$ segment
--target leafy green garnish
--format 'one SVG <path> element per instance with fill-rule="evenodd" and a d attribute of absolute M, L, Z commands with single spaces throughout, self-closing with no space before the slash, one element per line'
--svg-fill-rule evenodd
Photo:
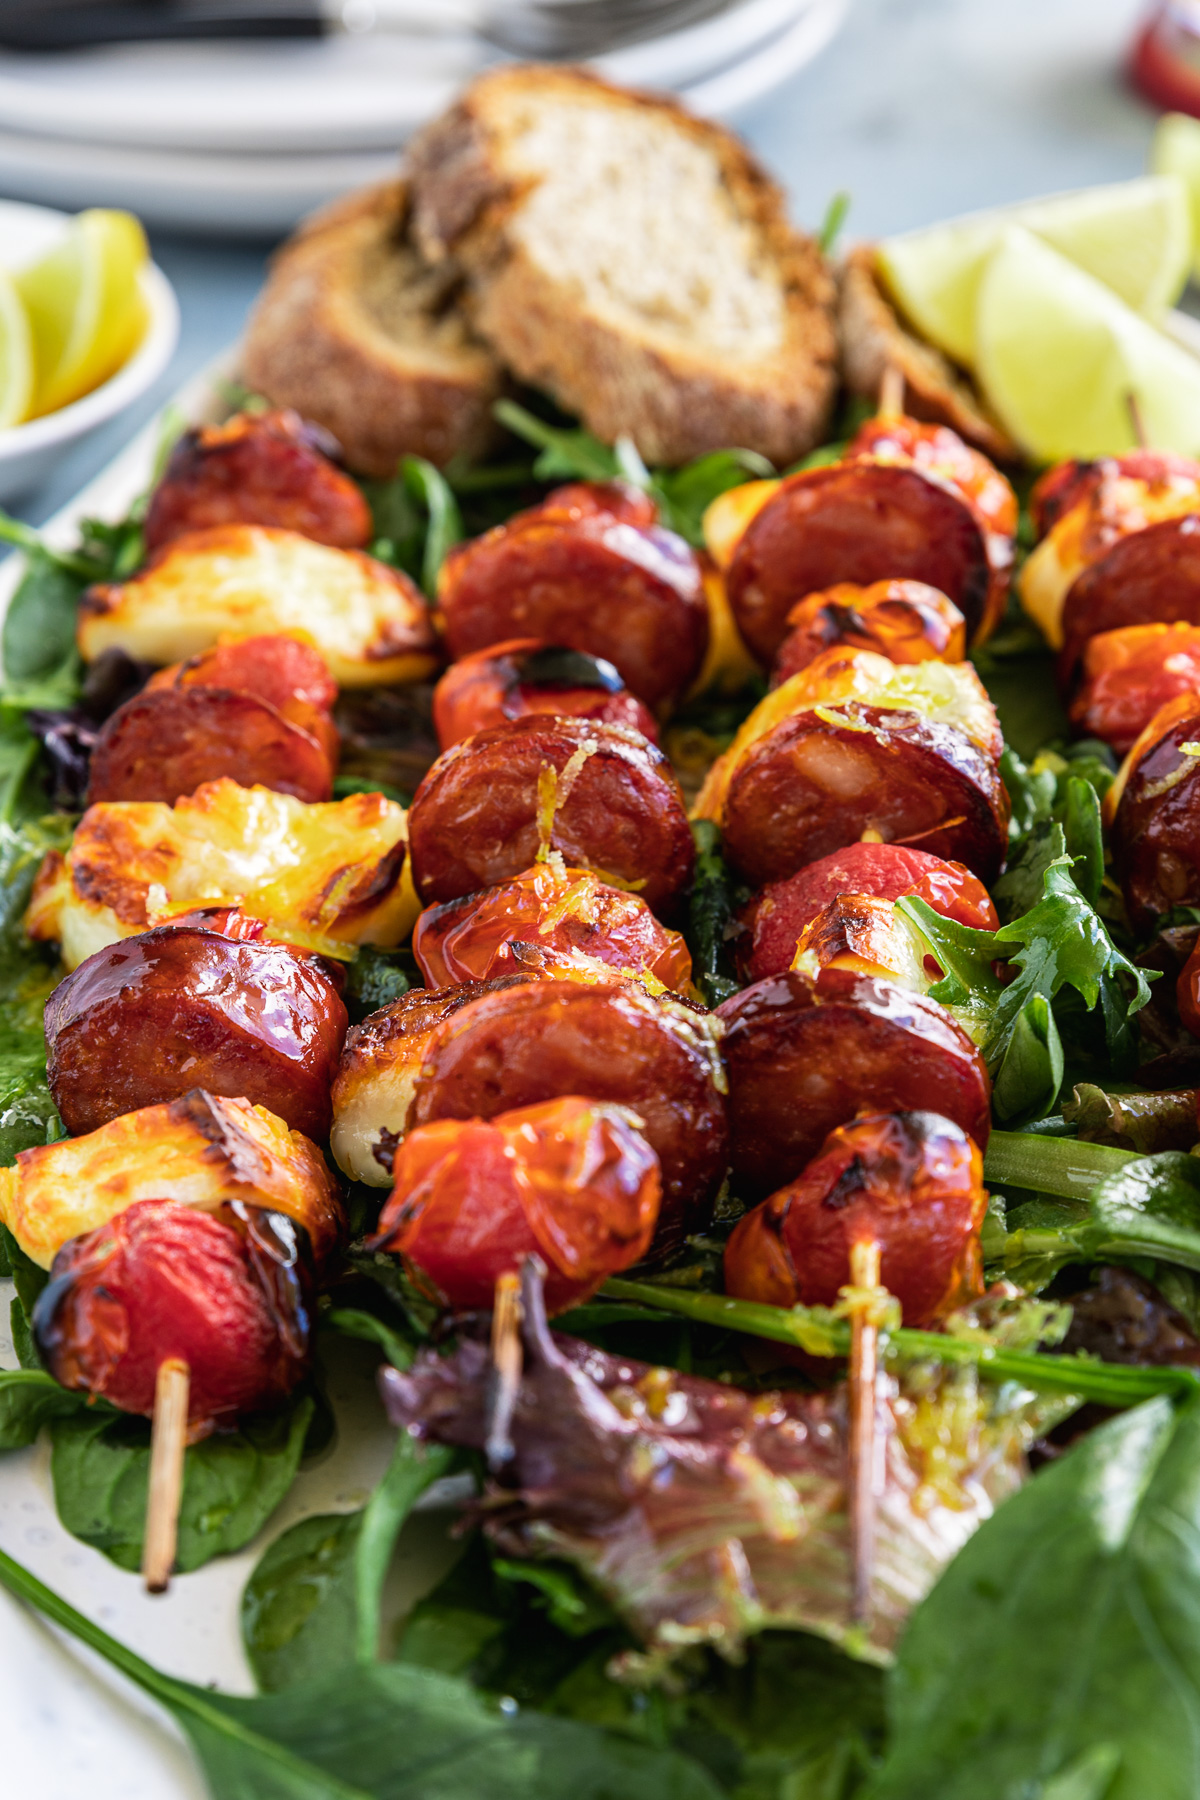
<path fill-rule="evenodd" d="M 396 475 L 385 481 L 365 481 L 361 484 L 372 510 L 375 534 L 372 550 L 377 557 L 398 566 L 419 583 L 430 601 L 436 597 L 438 578 L 448 550 L 463 537 L 463 522 L 453 490 L 443 473 L 423 457 L 404 456 Z"/>
<path fill-rule="evenodd" d="M 1102 1800 L 1182 1800 L 1200 1790 L 1200 1741 L 1193 1727 L 1200 1710 L 1200 1605 L 1197 1562 L 1200 1539 L 1200 1396 L 1176 1412 L 1165 1399 L 1154 1400 L 1094 1430 L 1014 1496 L 969 1540 L 913 1615 L 888 1686 L 889 1748 L 871 1800 Z"/>
<path fill-rule="evenodd" d="M 710 820 L 693 821 L 692 830 L 696 845 L 696 864 L 685 935 L 692 955 L 694 979 L 708 1007 L 715 1007 L 738 990 L 738 983 L 733 977 L 725 935 L 733 914 L 733 880 L 722 853 L 719 828 Z"/>
<path fill-rule="evenodd" d="M 357 1022 L 371 1013 L 384 1008 L 403 996 L 411 987 L 421 985 L 420 973 L 409 949 L 391 951 L 372 946 L 361 946 L 356 958 L 347 968 L 346 1000 L 353 1019 Z"/>

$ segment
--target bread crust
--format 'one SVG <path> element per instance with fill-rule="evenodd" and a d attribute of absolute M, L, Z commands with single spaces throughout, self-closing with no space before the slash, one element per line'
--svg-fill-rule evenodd
<path fill-rule="evenodd" d="M 673 100 L 621 90 L 582 70 L 517 67 L 496 70 L 477 80 L 454 106 L 414 139 L 406 158 L 416 240 L 429 261 L 462 264 L 472 281 L 474 323 L 516 375 L 544 389 L 606 443 L 626 432 L 647 460 L 672 464 L 732 444 L 757 450 L 782 465 L 804 454 L 822 439 L 834 397 L 837 356 L 834 283 L 817 244 L 790 227 L 781 191 L 738 140 L 720 127 L 692 116 Z M 733 213 L 757 243 L 761 261 L 776 273 L 782 293 L 783 326 L 779 348 L 755 358 L 738 358 L 710 346 L 667 343 L 602 316 L 574 282 L 558 280 L 532 257 L 513 229 L 537 179 L 516 175 L 506 163 L 506 116 L 515 105 L 536 106 L 540 99 L 594 104 L 598 97 L 615 110 L 652 111 L 714 158 Z"/>
<path fill-rule="evenodd" d="M 243 349 L 242 371 L 244 382 L 277 405 L 289 406 L 334 433 L 351 468 L 366 475 L 389 477 L 406 452 L 443 465 L 457 454 L 472 459 L 485 453 L 496 433 L 491 408 L 503 385 L 503 371 L 456 305 L 459 277 L 449 265 L 431 271 L 409 241 L 407 184 L 397 179 L 353 194 L 313 215 L 283 247 L 251 317 Z"/>
<path fill-rule="evenodd" d="M 856 246 L 846 257 L 838 274 L 838 321 L 844 377 L 851 391 L 877 401 L 886 368 L 894 365 L 904 377 L 904 412 L 918 419 L 947 425 L 988 455 L 1003 462 L 1018 459 L 1018 448 L 986 409 L 970 385 L 942 353 L 907 330 L 885 294 L 878 277 L 875 247 L 868 244 Z"/>

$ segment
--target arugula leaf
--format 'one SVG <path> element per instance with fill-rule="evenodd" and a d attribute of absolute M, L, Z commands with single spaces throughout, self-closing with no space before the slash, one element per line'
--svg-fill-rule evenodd
<path fill-rule="evenodd" d="M 1189 1800 L 1200 1788 L 1200 1740 L 1194 1728 L 1200 1702 L 1200 1406 L 1198 1397 L 1176 1412 L 1165 1399 L 1154 1400 L 1091 1432 L 1010 1499 L 970 1539 L 911 1618 L 888 1688 L 890 1743 L 870 1800 L 1078 1800 Z"/>
<path fill-rule="evenodd" d="M 463 538 L 463 523 L 453 491 L 439 470 L 426 459 L 410 455 L 403 458 L 401 466 L 402 477 L 410 494 L 423 507 L 427 520 L 419 574 L 422 589 L 430 600 L 436 599 L 439 574 L 449 549 Z"/>
<path fill-rule="evenodd" d="M 365 1509 L 349 1513 L 313 1517 L 300 1521 L 272 1543 L 257 1564 L 243 1593 L 241 1611 L 243 1643 L 254 1675 L 261 1689 L 274 1692 L 326 1673 L 336 1666 L 377 1661 L 383 1586 L 400 1530 L 419 1494 L 449 1471 L 456 1453 L 441 1446 L 422 1447 L 405 1432 L 399 1433 L 391 1462 Z"/>
<path fill-rule="evenodd" d="M 693 960 L 693 977 L 708 1007 L 715 1007 L 738 990 L 739 983 L 734 979 L 724 935 L 734 913 L 733 882 L 722 852 L 719 828 L 710 820 L 693 821 L 692 831 L 696 846 L 695 876 L 688 904 L 688 917 L 685 935 Z"/>
<path fill-rule="evenodd" d="M 851 206 L 852 196 L 848 191 L 843 190 L 834 193 L 830 200 L 817 234 L 817 240 L 822 253 L 827 256 L 832 254 L 835 245 Z"/>
<path fill-rule="evenodd" d="M 629 1742 L 597 1728 L 503 1708 L 462 1682 L 413 1666 L 373 1664 L 348 1681 L 343 1670 L 279 1694 L 243 1700 L 166 1676 L 105 1633 L 8 1556 L 0 1552 L 0 1583 L 96 1651 L 169 1710 L 192 1744 L 214 1793 L 224 1800 L 476 1800 L 485 1793 L 489 1800 L 717 1800 L 720 1791 L 697 1763 L 683 1755 Z"/>
<path fill-rule="evenodd" d="M 712 452 L 674 470 L 660 469 L 652 472 L 646 485 L 657 504 L 662 523 L 676 532 L 695 548 L 704 548 L 703 517 L 709 505 L 723 493 L 750 480 L 767 479 L 775 475 L 774 465 L 756 452 L 739 448 L 731 448 Z"/>
<path fill-rule="evenodd" d="M 1064 1072 L 1064 1056 L 1061 1040 L 1051 1007 L 1042 993 L 1032 993 L 1014 1021 L 1010 1039 L 994 1079 L 993 1102 L 997 1116 L 1014 1122 L 1042 1117 L 1052 1109 L 1060 1091 Z"/>
<path fill-rule="evenodd" d="M 313 1397 L 301 1393 L 276 1414 L 244 1421 L 235 1432 L 217 1432 L 187 1449 L 179 1521 L 178 1569 L 185 1573 L 216 1557 L 239 1549 L 255 1535 L 287 1492 L 295 1476 L 314 1409 Z M 84 1413 L 55 1419 L 51 1424 L 51 1470 L 57 1513 L 66 1530 L 101 1551 L 120 1567 L 135 1570 L 140 1566 L 149 1466 L 150 1422 L 93 1406 Z"/>
<path fill-rule="evenodd" d="M 375 534 L 371 552 L 378 558 L 398 566 L 420 584 L 428 599 L 435 599 L 438 576 L 448 549 L 463 537 L 462 519 L 453 490 L 443 473 L 425 459 L 413 456 L 403 457 L 396 475 L 387 480 L 364 480 L 361 485 L 372 511 Z"/>
<path fill-rule="evenodd" d="M 540 450 L 532 471 L 536 480 L 550 482 L 578 480 L 604 482 L 618 478 L 622 471 L 616 452 L 583 428 L 553 426 L 510 399 L 503 398 L 495 402 L 493 412 L 498 421 L 515 435 Z"/>

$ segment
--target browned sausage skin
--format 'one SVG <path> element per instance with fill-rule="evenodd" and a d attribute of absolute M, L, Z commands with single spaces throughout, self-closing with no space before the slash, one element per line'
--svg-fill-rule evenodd
<path fill-rule="evenodd" d="M 280 945 L 236 940 L 202 928 L 167 926 L 109 945 L 80 964 L 51 995 L 45 1014 L 49 1085 L 64 1123 L 72 1136 L 93 1131 L 117 1116 L 184 1095 L 195 1088 L 263 1106 L 309 1138 L 325 1139 L 332 1116 L 330 1089 L 349 1020 L 335 984 L 315 959 L 299 956 Z"/>
<path fill-rule="evenodd" d="M 830 967 L 812 980 L 794 972 L 768 978 L 732 997 L 717 1010 L 725 1031 L 722 1047 L 727 1070 L 730 1155 L 735 1178 L 748 1196 L 770 1193 L 794 1179 L 816 1153 L 830 1131 L 864 1111 L 934 1110 L 953 1120 L 984 1149 L 990 1128 L 990 1080 L 976 1046 L 940 1005 L 885 980 Z"/>
<path fill-rule="evenodd" d="M 288 408 L 255 414 L 239 412 L 222 424 L 196 427 L 182 434 L 151 497 L 145 528 L 146 549 L 152 551 L 185 532 L 215 525 L 246 523 L 289 528 L 334 548 L 364 548 L 372 537 L 372 514 L 361 489 L 330 460 L 338 451 L 335 440 Z"/>
<path fill-rule="evenodd" d="M 665 757 L 636 732 L 601 722 L 535 714 L 480 733 L 443 754 L 418 787 L 407 821 L 414 883 L 424 904 L 448 901 L 520 874 L 534 864 L 545 841 L 572 867 L 592 869 L 611 883 L 632 888 L 656 913 L 667 913 L 678 903 L 691 878 L 695 851 L 676 777 Z"/>
<path fill-rule="evenodd" d="M 1114 865 L 1120 879 L 1131 924 L 1139 931 L 1150 928 L 1157 916 L 1177 906 L 1200 904 L 1200 759 L 1195 750 L 1200 733 L 1200 695 L 1180 695 L 1163 706 L 1132 747 L 1104 804 L 1112 829 L 1111 839 Z"/>
<path fill-rule="evenodd" d="M 604 658 L 616 667 L 633 693 L 657 713 L 686 695 L 701 670 L 709 642 L 708 611 L 699 559 L 684 540 L 658 524 L 655 505 L 637 490 L 620 483 L 578 484 L 555 490 L 546 501 L 450 552 L 441 572 L 438 597 L 447 646 L 455 659 L 519 636 L 532 636 Z"/>
<path fill-rule="evenodd" d="M 902 665 L 927 660 L 958 662 L 966 656 L 966 627 L 961 611 L 946 596 L 922 581 L 885 580 L 863 587 L 847 582 L 807 596 L 792 607 L 787 618 L 788 634 L 779 649 L 772 671 L 771 684 L 777 686 L 812 663 L 824 651 L 839 645 L 875 651 Z"/>
<path fill-rule="evenodd" d="M 653 743 L 658 741 L 657 725 L 649 709 L 628 690 L 615 667 L 604 659 L 532 638 L 520 638 L 491 646 L 455 661 L 437 683 L 433 700 L 434 722 L 443 751 L 477 733 L 529 713 L 567 714 L 612 723 L 639 731 Z"/>
<path fill-rule="evenodd" d="M 1097 634 L 1128 626 L 1162 623 L 1200 624 L 1200 512 L 1160 521 L 1129 533 L 1077 577 L 1064 599 L 1062 615 L 1063 645 L 1059 670 L 1065 684 L 1071 682 L 1087 641 Z"/>

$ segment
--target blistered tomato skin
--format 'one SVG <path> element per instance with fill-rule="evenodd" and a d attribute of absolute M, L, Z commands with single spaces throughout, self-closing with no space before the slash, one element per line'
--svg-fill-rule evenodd
<path fill-rule="evenodd" d="M 57 1255 L 33 1315 L 34 1336 L 50 1371 L 63 1386 L 93 1394 L 130 1413 L 151 1415 L 158 1367 L 167 1358 L 181 1358 L 190 1369 L 189 1423 L 195 1430 L 279 1404 L 307 1371 L 312 1286 L 303 1231 L 284 1215 L 233 1202 L 212 1215 L 169 1201 L 146 1200 L 133 1205 L 88 1235 L 71 1240 Z"/>
<path fill-rule="evenodd" d="M 587 868 L 638 893 L 657 914 L 669 914 L 691 882 L 695 848 L 677 781 L 665 757 L 636 733 L 598 722 L 541 715 L 516 720 L 482 733 L 442 754 L 417 789 L 407 820 L 414 886 L 424 903 L 445 902 L 517 876 L 535 863 L 546 825 L 550 844 L 569 866 Z"/>
<path fill-rule="evenodd" d="M 335 548 L 365 548 L 373 532 L 371 511 L 360 488 L 331 462 L 332 440 L 288 409 L 257 414 L 239 413 L 223 424 L 193 428 L 181 436 L 153 493 L 145 524 L 146 547 L 150 552 L 185 532 L 214 525 L 245 523 L 288 528 Z"/>
<path fill-rule="evenodd" d="M 546 1301 L 551 1314 L 586 1300 L 610 1276 L 640 1260 L 650 1245 L 658 1214 L 661 1187 L 657 1157 L 625 1111 L 573 1096 L 479 1120 L 444 1120 L 422 1126 L 408 1137 L 395 1158 L 395 1185 L 370 1248 L 401 1255 L 420 1285 L 456 1310 L 491 1308 L 498 1276 L 517 1272 L 526 1256 L 536 1253 L 547 1266 Z"/>
<path fill-rule="evenodd" d="M 662 1208 L 653 1250 L 663 1255 L 708 1221 L 711 1205 L 725 1173 L 727 1136 L 717 1032 L 710 1017 L 673 999 L 652 999 L 639 987 L 591 986 L 569 980 L 514 984 L 481 996 L 456 1012 L 429 1040 L 414 1088 L 408 1123 L 413 1127 L 444 1118 L 494 1117 L 497 1113 L 571 1095 L 630 1108 L 643 1122 L 643 1134 L 660 1159 L 662 1181 Z"/>
<path fill-rule="evenodd" d="M 1157 916 L 1177 906 L 1200 905 L 1200 757 L 1195 750 L 1200 734 L 1200 697 L 1181 697 L 1162 710 L 1130 753 L 1114 794 L 1119 792 L 1111 834 L 1113 862 L 1122 887 L 1131 924 L 1139 933 L 1148 929 Z"/>
<path fill-rule="evenodd" d="M 741 916 L 748 933 L 742 940 L 738 958 L 748 983 L 789 970 L 800 938 L 809 925 L 833 901 L 845 894 L 866 895 L 892 901 L 909 894 L 922 899 L 941 915 L 978 930 L 996 930 L 1000 923 L 986 888 L 964 865 L 896 844 L 858 842 L 810 864 L 788 878 L 765 888 L 750 902 Z"/>
<path fill-rule="evenodd" d="M 658 726 L 649 709 L 626 688 L 614 666 L 605 660 L 529 637 L 494 645 L 451 664 L 436 686 L 433 703 L 434 721 L 442 751 L 477 733 L 530 713 L 548 713 L 594 719 L 634 729 L 657 745 Z"/>
<path fill-rule="evenodd" d="M 227 777 L 246 787 L 260 785 L 312 804 L 331 800 L 334 766 L 326 747 L 313 733 L 286 719 L 274 706 L 250 694 L 203 686 L 145 690 L 119 708 L 105 723 L 92 751 L 86 805 L 118 801 L 157 801 L 168 805 L 193 794 L 204 783 Z"/>
<path fill-rule="evenodd" d="M 991 580 L 984 529 L 964 499 L 955 490 L 931 480 L 914 468 L 865 460 L 839 463 L 789 476 L 755 516 L 740 539 L 726 575 L 727 590 L 739 631 L 760 662 L 769 667 L 787 634 L 789 613 L 799 599 L 844 581 L 863 586 L 887 579 L 915 580 L 939 589 L 959 608 L 972 639 L 984 622 Z"/>
<path fill-rule="evenodd" d="M 832 1130 L 864 1111 L 935 1110 L 954 1121 L 983 1149 L 990 1131 L 990 1081 L 979 1051 L 946 1011 L 935 1002 L 881 979 L 830 967 L 813 980 L 793 972 L 765 979 L 729 999 L 716 1012 L 724 1027 L 723 1052 L 727 1073 L 731 1164 L 743 1191 L 766 1194 L 795 1179 Z"/>
<path fill-rule="evenodd" d="M 92 1131 L 122 1114 L 175 1099 L 200 1086 L 209 1093 L 259 1104 L 311 1139 L 325 1139 L 332 1119 L 330 1090 L 348 1023 L 345 1005 L 320 964 L 272 943 L 240 941 L 199 928 L 163 927 L 106 946 L 77 967 L 50 996 L 45 1014 L 49 1085 L 64 1123 L 73 1137 Z"/>
<path fill-rule="evenodd" d="M 413 952 L 430 989 L 520 972 L 551 977 L 578 973 L 582 979 L 618 979 L 643 970 L 668 989 L 685 992 L 691 979 L 691 959 L 682 935 L 661 925 L 638 896 L 609 887 L 588 871 L 562 869 L 554 862 L 536 865 L 511 881 L 422 912 L 413 933 Z"/>
<path fill-rule="evenodd" d="M 925 1327 L 982 1292 L 978 1231 L 987 1205 L 980 1148 L 951 1120 L 931 1112 L 868 1113 L 833 1131 L 801 1174 L 741 1220 L 725 1248 L 725 1290 L 738 1298 L 782 1305 L 833 1306 L 841 1288 L 851 1282 L 850 1255 L 854 1243 L 873 1240 L 881 1250 L 880 1282 L 900 1301 L 905 1325 Z"/>
<path fill-rule="evenodd" d="M 930 660 L 958 662 L 966 656 L 966 626 L 960 608 L 937 590 L 920 581 L 886 580 L 863 587 L 844 582 L 800 600 L 787 615 L 788 632 L 775 659 L 771 682 L 773 688 L 811 664 L 823 651 L 840 646 L 872 650 L 901 665 Z"/>
<path fill-rule="evenodd" d="M 1200 692 L 1200 626 L 1157 623 L 1105 632 L 1089 639 L 1083 650 L 1080 684 L 1069 706 L 1070 723 L 1078 734 L 1102 739 L 1120 756 L 1125 755 L 1162 706 L 1180 694 Z"/>
<path fill-rule="evenodd" d="M 851 703 L 832 708 L 811 708 L 785 718 L 744 753 L 730 778 L 722 814 L 724 850 L 752 888 L 784 880 L 809 864 L 855 844 L 868 832 L 966 865 L 984 884 L 992 882 L 1002 869 L 1007 843 L 1008 799 L 994 761 L 956 727 L 923 719 L 920 715 Z"/>
<path fill-rule="evenodd" d="M 709 623 L 700 562 L 685 540 L 657 524 L 653 505 L 645 496 L 620 484 L 580 484 L 554 491 L 545 502 L 449 552 L 439 582 L 438 603 L 452 660 L 527 635 L 589 653 L 613 663 L 633 693 L 656 713 L 682 699 L 699 674 L 708 645 Z"/>

